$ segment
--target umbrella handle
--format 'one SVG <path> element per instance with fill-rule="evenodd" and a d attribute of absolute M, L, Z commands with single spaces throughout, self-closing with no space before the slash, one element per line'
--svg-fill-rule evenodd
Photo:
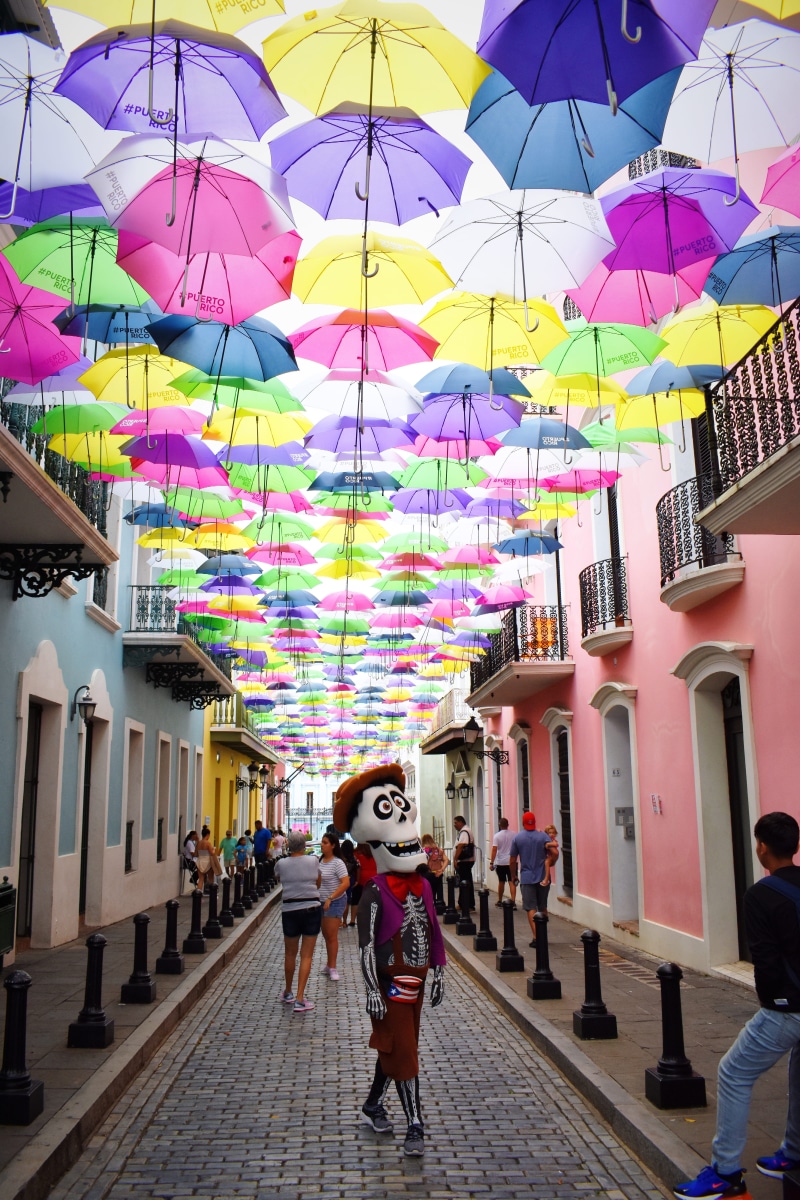
<path fill-rule="evenodd" d="M 177 175 L 173 172 L 172 184 L 171 212 L 165 215 L 166 224 L 169 228 L 174 224 L 176 217 L 177 193 Z"/>
<path fill-rule="evenodd" d="M 591 158 L 595 158 L 595 152 L 593 147 L 587 135 L 581 138 L 581 144 L 586 152 Z"/>
<path fill-rule="evenodd" d="M 731 197 L 723 196 L 723 204 L 728 207 L 732 206 L 738 202 L 741 196 L 741 188 L 738 156 L 735 160 L 734 170 L 735 174 L 736 188 L 734 195 Z"/>
<path fill-rule="evenodd" d="M 528 303 L 527 298 L 523 301 L 524 313 L 524 318 L 526 331 L 530 333 L 535 331 L 539 328 L 540 320 L 539 315 L 535 315 L 535 323 L 532 325 L 529 324 L 529 318 Z"/>
<path fill-rule="evenodd" d="M 148 97 L 148 110 L 147 114 L 150 121 L 154 124 L 160 127 L 165 127 L 172 123 L 175 116 L 174 110 L 170 108 L 166 117 L 162 119 L 158 117 L 154 111 L 153 89 L 154 83 L 154 75 L 152 63 L 149 70 Z"/>
<path fill-rule="evenodd" d="M 635 36 L 631 36 L 627 29 L 627 16 L 628 0 L 622 0 L 621 17 L 621 32 L 624 38 L 631 44 L 636 44 L 640 42 L 642 34 L 642 28 L 637 26 L 636 32 Z"/>
<path fill-rule="evenodd" d="M 367 156 L 366 164 L 364 188 L 363 195 L 358 180 L 354 184 L 355 194 L 360 201 L 365 203 L 369 200 L 371 167 L 371 149 Z"/>
<path fill-rule="evenodd" d="M 4 337 L 0 339 L 0 353 L 10 353 L 12 348 L 4 346 L 5 339 Z"/>
<path fill-rule="evenodd" d="M 16 178 L 13 184 L 13 188 L 10 208 L 8 212 L 4 214 L 0 214 L 0 220 L 4 220 L 13 215 L 16 203 L 17 194 L 19 186 L 19 180 Z"/>
<path fill-rule="evenodd" d="M 376 263 L 371 271 L 368 268 L 368 251 L 365 239 L 362 246 L 362 252 L 361 273 L 364 278 L 371 278 L 378 274 L 380 263 Z"/>
<path fill-rule="evenodd" d="M 612 116 L 616 116 L 618 109 L 618 101 L 616 92 L 613 87 L 612 81 L 609 77 L 607 80 L 607 88 L 609 104 L 611 110 Z"/>

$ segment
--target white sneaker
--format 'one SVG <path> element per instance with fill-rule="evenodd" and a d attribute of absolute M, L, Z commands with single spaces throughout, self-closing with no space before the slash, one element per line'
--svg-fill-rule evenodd
<path fill-rule="evenodd" d="M 321 970 L 321 974 L 325 975 L 329 975 L 329 971 L 330 971 L 329 967 L 326 965 L 327 966 L 323 966 Z"/>
<path fill-rule="evenodd" d="M 330 968 L 328 971 L 328 976 L 331 981 L 340 981 L 340 976 L 338 972 L 335 968 Z"/>

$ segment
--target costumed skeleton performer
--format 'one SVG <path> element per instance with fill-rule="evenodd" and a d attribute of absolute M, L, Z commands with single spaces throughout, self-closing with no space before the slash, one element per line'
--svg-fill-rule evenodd
<path fill-rule="evenodd" d="M 370 769 L 345 781 L 338 789 L 332 820 L 339 831 L 350 831 L 357 841 L 369 843 L 380 872 L 364 888 L 358 910 L 360 960 L 367 991 L 366 1008 L 373 1030 L 369 1045 L 379 1053 L 373 1082 L 360 1119 L 378 1133 L 392 1133 L 393 1127 L 383 1106 L 390 1082 L 394 1080 L 407 1123 L 404 1153 L 416 1156 L 424 1153 L 424 1130 L 419 1101 L 418 1040 L 425 977 L 432 966 L 431 1006 L 437 1007 L 443 999 L 445 955 L 443 939 L 435 913 L 431 885 L 417 872 L 427 861 L 419 840 L 416 805 L 404 795 L 405 775 L 397 763 Z"/>

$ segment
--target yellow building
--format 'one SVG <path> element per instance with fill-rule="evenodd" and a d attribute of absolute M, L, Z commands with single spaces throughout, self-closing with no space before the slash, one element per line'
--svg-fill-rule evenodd
<path fill-rule="evenodd" d="M 255 820 L 260 819 L 269 827 L 274 815 L 274 806 L 269 797 L 270 790 L 282 774 L 283 763 L 256 733 L 254 724 L 240 693 L 213 702 L 205 711 L 205 761 L 202 823 L 210 825 L 212 840 L 217 846 L 228 830 L 238 837 L 247 829 L 253 829 Z"/>

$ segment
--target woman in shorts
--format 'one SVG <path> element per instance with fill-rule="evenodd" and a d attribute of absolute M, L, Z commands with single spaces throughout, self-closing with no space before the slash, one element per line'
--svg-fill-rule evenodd
<path fill-rule="evenodd" d="M 319 865 L 322 881 L 320 892 L 322 904 L 322 931 L 326 946 L 327 956 L 327 963 L 323 970 L 330 980 L 338 982 L 340 977 L 336 968 L 338 953 L 338 935 L 342 916 L 347 906 L 346 894 L 349 886 L 349 873 L 341 852 L 339 838 L 333 834 L 327 833 L 321 838 L 321 859 Z"/>
<path fill-rule="evenodd" d="M 287 839 L 289 855 L 276 862 L 276 877 L 282 886 L 282 919 L 285 952 L 284 956 L 285 988 L 278 997 L 282 1002 L 293 1005 L 294 1013 L 305 1013 L 313 1010 L 316 1005 L 305 997 L 305 989 L 310 973 L 316 940 L 321 928 L 322 912 L 319 887 L 322 881 L 317 857 L 306 854 L 306 841 L 304 833 L 292 830 Z M 298 975 L 297 992 L 292 991 L 298 952 L 300 956 Z"/>

